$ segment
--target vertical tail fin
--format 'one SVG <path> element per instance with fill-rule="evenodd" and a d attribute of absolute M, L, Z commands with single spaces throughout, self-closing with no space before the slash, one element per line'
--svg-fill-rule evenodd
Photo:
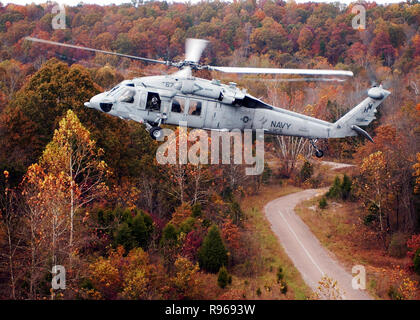
<path fill-rule="evenodd" d="M 376 120 L 375 114 L 379 105 L 389 96 L 390 92 L 380 87 L 373 87 L 368 90 L 368 97 L 334 123 L 333 128 L 329 136 L 339 138 L 349 136 L 355 136 L 359 134 L 364 136 L 370 140 L 372 140 L 370 137 L 360 126 L 368 126 L 375 118 Z"/>

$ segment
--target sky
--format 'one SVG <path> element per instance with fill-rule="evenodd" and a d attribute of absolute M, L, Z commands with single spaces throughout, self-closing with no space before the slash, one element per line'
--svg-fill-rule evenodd
<path fill-rule="evenodd" d="M 61 4 L 62 2 L 66 5 L 74 6 L 81 2 L 91 4 L 98 4 L 102 5 L 113 4 L 130 3 L 132 0 L 82 0 L 84 1 L 78 0 L 57 0 L 56 2 Z M 24 5 L 26 4 L 35 3 L 37 4 L 46 2 L 46 0 L 0 0 L 0 2 L 4 4 L 11 3 Z M 312 0 L 312 2 L 340 2 L 348 4 L 348 3 L 355 2 L 355 0 Z M 379 4 L 406 2 L 402 0 L 376 0 L 375 2 Z M 203 0 L 167 0 L 167 2 L 186 2 L 197 3 Z M 309 2 L 309 0 L 295 0 L 299 3 L 305 2 Z M 368 0 L 371 1 L 373 0 Z"/>

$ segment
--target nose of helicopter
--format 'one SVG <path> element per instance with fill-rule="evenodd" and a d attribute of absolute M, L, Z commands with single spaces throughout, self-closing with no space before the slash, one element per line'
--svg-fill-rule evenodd
<path fill-rule="evenodd" d="M 99 110 L 100 97 L 99 96 L 101 95 L 96 95 L 91 98 L 89 102 L 86 102 L 84 103 L 85 107 L 91 108 L 93 109 L 97 109 Z"/>
<path fill-rule="evenodd" d="M 107 99 L 103 99 L 105 98 L 103 93 L 101 93 L 91 98 L 89 102 L 85 102 L 84 105 L 85 107 L 94 109 L 99 110 L 104 112 L 108 112 L 112 109 L 113 103 L 112 101 L 108 101 Z"/>

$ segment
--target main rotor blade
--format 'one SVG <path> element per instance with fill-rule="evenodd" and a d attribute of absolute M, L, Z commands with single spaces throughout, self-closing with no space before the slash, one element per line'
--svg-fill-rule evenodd
<path fill-rule="evenodd" d="M 186 46 L 185 61 L 189 61 L 193 62 L 198 63 L 201 57 L 202 53 L 206 47 L 209 41 L 201 39 L 196 39 L 188 38 L 186 41 Z"/>
<path fill-rule="evenodd" d="M 65 47 L 82 50 L 100 53 L 113 55 L 142 61 L 151 63 L 155 63 L 168 65 L 172 65 L 173 64 L 169 61 L 156 60 L 147 58 L 140 57 L 113 52 L 102 50 L 85 47 L 74 45 L 62 43 L 31 37 L 25 37 L 25 40 L 41 43 L 58 46 Z"/>
<path fill-rule="evenodd" d="M 345 80 L 346 79 L 334 78 L 287 78 L 271 79 L 251 78 L 244 78 L 243 80 L 261 81 L 264 82 L 344 82 Z"/>
<path fill-rule="evenodd" d="M 297 75 L 321 75 L 344 76 L 353 76 L 353 72 L 349 71 L 339 70 L 303 69 L 293 69 L 271 68 L 259 68 L 237 67 L 227 67 L 211 66 L 207 66 L 208 69 L 222 72 L 231 73 L 256 74 L 274 74 Z"/>

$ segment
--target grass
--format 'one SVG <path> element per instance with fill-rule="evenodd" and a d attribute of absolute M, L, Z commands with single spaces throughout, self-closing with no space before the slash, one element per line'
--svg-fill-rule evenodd
<path fill-rule="evenodd" d="M 311 291 L 304 282 L 300 274 L 281 246 L 277 238 L 271 229 L 270 225 L 264 214 L 264 206 L 270 201 L 282 196 L 296 192 L 301 191 L 301 189 L 291 186 L 269 185 L 271 186 L 263 186 L 258 194 L 244 198 L 241 203 L 241 207 L 246 215 L 248 227 L 252 236 L 260 246 L 259 250 L 260 256 L 255 258 L 260 259 L 259 264 L 263 266 L 256 279 L 248 282 L 243 281 L 243 288 L 247 287 L 250 294 L 246 299 L 305 299 L 310 295 Z M 283 267 L 286 282 L 288 286 L 288 291 L 286 295 L 281 295 L 276 274 L 279 266 Z M 261 294 L 258 294 L 260 290 Z"/>
<path fill-rule="evenodd" d="M 367 243 L 365 240 L 367 235 L 372 234 L 371 230 L 360 222 L 361 211 L 359 203 L 349 202 L 335 202 L 329 199 L 327 208 L 322 210 L 317 206 L 321 196 L 301 203 L 295 209 L 296 213 L 298 214 L 323 245 L 334 254 L 337 258 L 346 268 L 350 273 L 352 266 L 359 264 L 365 266 L 367 274 L 367 282 L 366 286 L 369 293 L 374 297 L 381 299 L 388 299 L 387 290 L 389 285 L 388 278 L 391 270 L 397 265 L 405 265 L 407 262 L 405 258 L 401 259 L 394 258 L 387 255 L 385 248 L 376 240 L 371 241 Z"/>

